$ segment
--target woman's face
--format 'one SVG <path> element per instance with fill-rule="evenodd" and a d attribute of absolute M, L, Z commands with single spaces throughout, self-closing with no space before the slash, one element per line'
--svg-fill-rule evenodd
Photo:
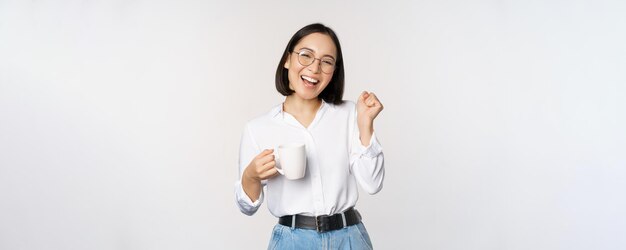
<path fill-rule="evenodd" d="M 306 100 L 316 99 L 319 95 L 329 83 L 332 78 L 334 71 L 329 69 L 329 63 L 335 62 L 336 58 L 336 47 L 332 39 L 328 35 L 320 33 L 312 33 L 302 38 L 294 48 L 292 53 L 289 54 L 284 66 L 288 70 L 289 88 L 295 91 L 294 95 Z M 311 56 L 316 58 L 311 65 L 306 66 L 299 62 L 299 53 L 305 56 Z M 326 64 L 325 69 L 327 70 L 322 70 L 322 64 Z"/>

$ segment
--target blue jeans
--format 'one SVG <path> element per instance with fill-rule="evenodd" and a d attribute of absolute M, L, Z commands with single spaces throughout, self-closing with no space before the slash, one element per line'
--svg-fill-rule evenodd
<path fill-rule="evenodd" d="M 268 250 L 278 249 L 283 250 L 294 250 L 309 249 L 313 250 L 340 249 L 353 249 L 362 250 L 373 249 L 369 236 L 363 224 L 359 223 L 342 229 L 319 233 L 316 230 L 293 228 L 278 224 L 274 227 Z"/>

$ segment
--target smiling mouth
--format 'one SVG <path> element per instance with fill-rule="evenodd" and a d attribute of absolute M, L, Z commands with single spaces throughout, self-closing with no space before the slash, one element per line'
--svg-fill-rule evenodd
<path fill-rule="evenodd" d="M 315 85 L 320 82 L 319 81 L 319 80 L 303 75 L 302 77 L 301 75 L 301 78 L 305 83 L 306 84 L 314 86 Z"/>

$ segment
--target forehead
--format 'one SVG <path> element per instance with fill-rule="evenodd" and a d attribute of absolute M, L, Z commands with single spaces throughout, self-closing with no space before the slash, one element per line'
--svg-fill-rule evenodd
<path fill-rule="evenodd" d="M 328 55 L 329 56 L 336 57 L 336 47 L 333 41 L 329 35 L 320 33 L 313 33 L 304 37 L 298 42 L 294 48 L 294 50 L 298 50 L 303 48 L 307 48 L 312 50 L 319 56 L 324 56 Z"/>

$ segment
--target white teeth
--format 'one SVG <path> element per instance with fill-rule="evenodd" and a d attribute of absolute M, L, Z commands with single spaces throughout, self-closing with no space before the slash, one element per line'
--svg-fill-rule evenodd
<path fill-rule="evenodd" d="M 312 83 L 316 83 L 319 81 L 317 80 L 307 76 L 302 76 L 303 79 L 308 81 Z"/>

